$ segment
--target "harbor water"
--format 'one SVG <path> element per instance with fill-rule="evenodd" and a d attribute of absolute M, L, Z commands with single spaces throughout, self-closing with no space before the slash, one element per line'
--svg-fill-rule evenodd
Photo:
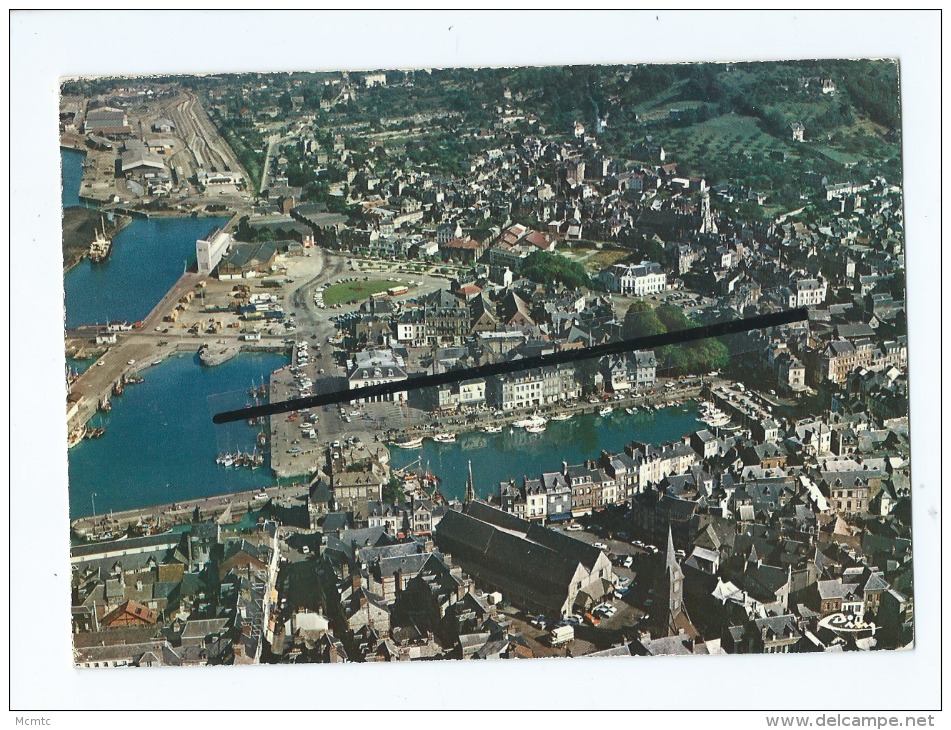
<path fill-rule="evenodd" d="M 225 225 L 227 218 L 169 218 L 135 219 L 115 236 L 110 257 L 104 262 L 94 264 L 87 258 L 65 273 L 66 328 L 72 328 L 85 324 L 103 324 L 112 320 L 138 321 L 144 318 L 182 275 L 186 267 L 195 264 L 195 242 L 214 227 Z"/>
<path fill-rule="evenodd" d="M 441 479 L 440 490 L 448 499 L 463 499 L 470 460 L 477 495 L 484 498 L 490 494 L 497 495 L 499 483 L 513 479 L 520 485 L 524 476 L 539 478 L 542 472 L 561 470 L 562 460 L 574 465 L 598 457 L 602 450 L 617 453 L 633 441 L 657 444 L 679 440 L 685 435 L 705 427 L 697 418 L 697 404 L 691 401 L 683 405 L 666 408 L 656 412 L 637 411 L 632 416 L 620 409 L 604 417 L 594 414 L 576 416 L 569 421 L 549 422 L 544 433 L 530 434 L 521 429 L 507 427 L 499 434 L 473 433 L 460 435 L 455 443 L 436 443 L 428 438 L 421 449 L 411 450 L 390 446 L 391 467 L 402 468 L 419 461 L 413 470 L 422 471 L 427 469 Z"/>
<path fill-rule="evenodd" d="M 64 208 L 80 206 L 84 206 L 79 197 L 80 188 L 83 174 L 83 165 L 85 158 L 85 153 L 78 151 L 61 148 L 62 194 L 62 204 Z"/>
<path fill-rule="evenodd" d="M 253 452 L 259 429 L 244 422 L 213 426 L 212 413 L 223 408 L 239 408 L 248 404 L 248 390 L 288 361 L 284 356 L 270 353 L 245 353 L 215 368 L 201 367 L 195 354 L 178 355 L 141 372 L 146 382 L 126 386 L 123 395 L 112 398 L 111 412 L 94 416 L 89 425 L 106 427 L 101 438 L 84 440 L 69 451 L 69 486 L 71 519 L 91 515 L 94 494 L 96 514 L 256 488 L 274 483 L 268 461 L 256 469 L 218 466 L 216 456 L 225 452 Z"/>
<path fill-rule="evenodd" d="M 145 383 L 127 386 L 108 414 L 97 414 L 88 425 L 106 427 L 103 437 L 85 440 L 69 451 L 70 512 L 73 519 L 93 514 L 93 498 L 97 514 L 257 488 L 274 483 L 268 462 L 256 469 L 222 467 L 215 462 L 219 453 L 253 452 L 258 429 L 244 422 L 213 427 L 212 413 L 250 405 L 247 391 L 287 361 L 281 354 L 243 354 L 215 368 L 201 367 L 195 354 L 184 354 L 143 370 Z M 700 427 L 693 403 L 652 413 L 639 412 L 631 416 L 619 410 L 608 416 L 584 415 L 565 422 L 550 422 L 544 434 L 531 434 L 519 429 L 496 434 L 463 434 L 455 444 L 440 444 L 427 440 L 421 450 L 408 451 L 391 447 L 392 465 L 400 469 L 417 461 L 442 479 L 442 491 L 448 498 L 463 498 L 470 459 L 477 491 L 483 497 L 498 490 L 499 481 L 532 477 L 560 468 L 562 460 L 574 463 L 599 456 L 601 450 L 620 451 L 633 440 L 660 443 L 676 440 Z M 142 320 L 194 259 L 196 239 L 227 220 L 220 218 L 136 218 L 116 236 L 109 261 L 95 266 L 86 259 L 65 275 L 66 327 L 117 320 Z M 77 205 L 84 154 L 63 149 L 63 206 Z M 69 361 L 74 370 L 83 370 L 93 361 Z"/>

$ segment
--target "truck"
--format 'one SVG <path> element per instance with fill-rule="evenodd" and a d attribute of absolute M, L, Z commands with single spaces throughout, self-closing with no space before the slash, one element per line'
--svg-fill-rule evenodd
<path fill-rule="evenodd" d="M 574 640 L 574 627 L 571 625 L 555 626 L 550 632 L 550 640 L 551 646 L 559 646 Z"/>

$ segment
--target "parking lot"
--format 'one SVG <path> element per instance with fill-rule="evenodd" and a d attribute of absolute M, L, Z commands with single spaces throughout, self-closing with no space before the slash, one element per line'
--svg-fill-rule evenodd
<path fill-rule="evenodd" d="M 588 617 L 578 613 L 564 621 L 554 617 L 544 617 L 523 613 L 515 613 L 525 630 L 525 635 L 545 647 L 550 655 L 563 655 L 566 648 L 573 657 L 612 647 L 623 641 L 629 641 L 646 628 L 652 616 L 643 607 L 646 601 L 653 603 L 653 585 L 657 559 L 663 554 L 655 545 L 638 545 L 619 537 L 605 537 L 606 532 L 596 526 L 591 529 L 582 528 L 578 522 L 563 527 L 551 528 L 564 532 L 574 538 L 603 550 L 612 558 L 618 589 L 614 597 L 608 598 L 590 609 Z M 548 636 L 552 627 L 569 623 L 574 627 L 575 639 L 561 647 L 552 648 Z"/>

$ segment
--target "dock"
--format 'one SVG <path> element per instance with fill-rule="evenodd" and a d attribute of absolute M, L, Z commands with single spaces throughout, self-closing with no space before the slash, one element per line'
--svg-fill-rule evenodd
<path fill-rule="evenodd" d="M 178 525 L 193 523 L 197 509 L 200 520 L 213 520 L 226 524 L 251 511 L 262 508 L 272 499 L 284 500 L 303 496 L 310 487 L 307 483 L 284 486 L 274 486 L 164 504 L 122 511 L 115 511 L 71 520 L 71 529 L 77 537 L 100 535 L 106 531 L 119 535 L 143 522 L 159 526 L 163 531 Z M 111 543 L 101 542 L 105 550 Z M 89 545 L 98 544 L 91 541 Z"/>
<path fill-rule="evenodd" d="M 71 410 L 68 419 L 69 431 L 84 425 L 96 411 L 100 400 L 109 396 L 113 387 L 120 379 L 133 375 L 141 368 L 176 351 L 183 338 L 164 336 L 154 330 L 175 307 L 186 293 L 195 289 L 204 277 L 194 273 L 185 273 L 159 302 L 142 322 L 141 327 L 131 331 L 117 333 L 117 342 L 98 360 L 96 365 L 86 370 L 73 385 L 70 392 Z M 164 340 L 176 341 L 160 347 L 159 342 Z M 197 349 L 197 344 L 188 341 L 188 346 Z"/>

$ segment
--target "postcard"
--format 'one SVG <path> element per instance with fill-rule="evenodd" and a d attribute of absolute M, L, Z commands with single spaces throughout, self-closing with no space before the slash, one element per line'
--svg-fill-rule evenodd
<path fill-rule="evenodd" d="M 831 59 L 809 61 L 257 73 L 62 79 L 60 98 L 73 657 L 80 668 L 683 655 L 821 653 L 911 648 L 915 640 L 899 62 Z"/>

